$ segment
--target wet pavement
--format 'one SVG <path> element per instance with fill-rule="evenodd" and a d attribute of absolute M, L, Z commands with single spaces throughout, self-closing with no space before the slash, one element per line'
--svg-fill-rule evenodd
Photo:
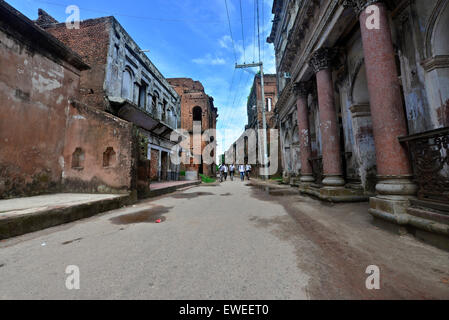
<path fill-rule="evenodd" d="M 260 187 L 235 180 L 213 187 L 196 187 L 113 211 L 88 219 L 28 235 L 0 242 L 0 299 L 16 298 L 22 299 L 271 299 L 449 299 L 449 254 L 407 236 L 400 236 L 376 227 L 367 211 L 367 204 L 325 204 L 313 199 L 299 195 L 296 189 L 288 187 Z M 67 276 L 64 271 L 70 264 L 80 267 L 80 290 L 69 291 L 65 286 Z M 367 290 L 366 285 L 366 268 L 373 264 L 380 268 L 380 290 Z"/>

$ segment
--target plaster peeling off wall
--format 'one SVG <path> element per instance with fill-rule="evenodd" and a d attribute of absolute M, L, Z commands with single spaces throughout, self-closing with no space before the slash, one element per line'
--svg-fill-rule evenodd
<path fill-rule="evenodd" d="M 66 120 L 65 108 L 68 98 L 75 95 L 79 90 L 79 76 L 72 71 L 60 65 L 36 51 L 30 52 L 26 45 L 0 31 L 0 111 L 4 116 L 0 116 L 0 198 L 27 196 L 59 191 L 60 187 L 62 171 L 59 161 L 63 151 Z"/>
<path fill-rule="evenodd" d="M 65 191 L 74 192 L 113 193 L 124 193 L 133 189 L 136 182 L 136 174 L 133 167 L 137 162 L 137 139 L 135 139 L 134 129 L 132 124 L 99 110 L 77 103 L 71 104 L 64 150 L 64 172 L 63 185 Z M 81 162 L 74 163 L 76 154 L 82 154 Z"/>

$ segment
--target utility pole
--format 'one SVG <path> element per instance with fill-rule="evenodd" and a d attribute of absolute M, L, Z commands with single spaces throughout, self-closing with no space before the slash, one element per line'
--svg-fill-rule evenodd
<path fill-rule="evenodd" d="M 262 153 L 263 159 L 262 164 L 264 168 L 264 172 L 263 179 L 268 179 L 268 156 L 267 151 L 268 153 L 267 138 L 267 126 L 265 110 L 265 98 L 264 85 L 264 81 L 263 62 L 258 62 L 260 63 L 244 64 L 240 65 L 236 64 L 236 69 L 242 69 L 256 67 L 260 67 L 261 87 L 262 110 L 262 114 L 263 136 L 262 138 L 263 142 L 263 148 Z M 257 129 L 259 130 L 259 126 Z M 256 96 L 257 98 L 257 91 Z"/>

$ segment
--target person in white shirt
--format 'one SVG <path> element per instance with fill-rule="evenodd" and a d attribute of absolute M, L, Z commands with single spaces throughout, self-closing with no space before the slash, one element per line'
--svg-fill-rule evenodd
<path fill-rule="evenodd" d="M 248 180 L 250 180 L 250 176 L 252 169 L 251 165 L 249 164 L 247 164 L 246 167 L 246 175 Z"/>
<path fill-rule="evenodd" d="M 246 168 L 245 165 L 240 165 L 239 167 L 239 171 L 241 179 L 241 181 L 244 181 Z"/>
<path fill-rule="evenodd" d="M 234 164 L 231 164 L 229 168 L 231 181 L 233 181 L 234 178 L 235 168 Z"/>
<path fill-rule="evenodd" d="M 227 177 L 228 175 L 229 169 L 227 165 L 224 165 L 224 177 L 225 181 L 227 181 Z"/>

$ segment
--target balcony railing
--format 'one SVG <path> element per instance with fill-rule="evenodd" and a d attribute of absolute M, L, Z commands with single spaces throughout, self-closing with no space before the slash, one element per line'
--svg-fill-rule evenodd
<path fill-rule="evenodd" d="M 401 143 L 405 143 L 408 145 L 413 163 L 415 179 L 419 187 L 418 198 L 421 200 L 434 201 L 449 204 L 449 127 L 445 128 L 405 137 L 399 139 Z"/>

